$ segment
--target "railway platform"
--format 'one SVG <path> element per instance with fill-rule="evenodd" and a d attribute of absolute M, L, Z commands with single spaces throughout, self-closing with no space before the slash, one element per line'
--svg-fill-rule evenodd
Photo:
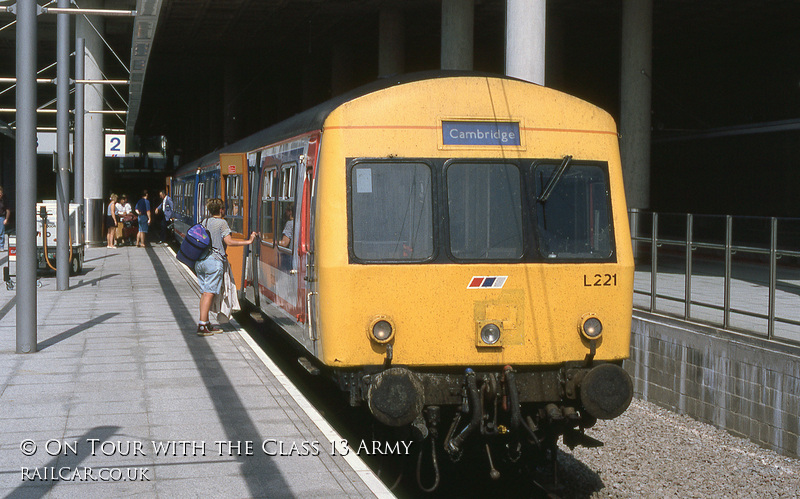
<path fill-rule="evenodd" d="M 37 299 L 38 353 L 15 354 L 15 292 L 0 288 L 0 497 L 227 497 L 391 497 L 390 492 L 356 455 L 332 455 L 332 443 L 338 436 L 235 321 L 224 326 L 224 333 L 208 337 L 196 336 L 199 292 L 193 277 L 177 261 L 168 247 L 87 248 L 85 266 L 80 275 L 71 277 L 69 291 L 57 291 L 55 277 L 42 277 Z"/>

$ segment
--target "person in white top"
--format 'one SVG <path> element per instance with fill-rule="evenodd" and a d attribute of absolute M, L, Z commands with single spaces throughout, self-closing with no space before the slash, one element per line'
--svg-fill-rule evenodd
<path fill-rule="evenodd" d="M 132 211 L 132 207 L 127 201 L 127 197 L 124 193 L 120 198 L 118 203 L 116 203 L 115 208 L 117 216 L 122 215 L 130 214 Z"/>

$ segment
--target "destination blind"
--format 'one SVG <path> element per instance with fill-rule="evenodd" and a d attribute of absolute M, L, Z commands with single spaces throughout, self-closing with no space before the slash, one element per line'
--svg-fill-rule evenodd
<path fill-rule="evenodd" d="M 492 122 L 460 121 L 442 121 L 443 145 L 471 145 L 520 146 L 519 122 Z"/>

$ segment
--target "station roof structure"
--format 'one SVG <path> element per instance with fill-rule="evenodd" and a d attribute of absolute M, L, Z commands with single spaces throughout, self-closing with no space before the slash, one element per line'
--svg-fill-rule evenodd
<path fill-rule="evenodd" d="M 123 64 L 107 53 L 105 65 L 108 79 L 130 78 L 130 87 L 106 93 L 108 108 L 128 110 L 127 119 L 106 118 L 106 125 L 139 136 L 166 136 L 187 161 L 231 142 L 219 131 L 221 121 L 236 122 L 235 138 L 244 137 L 330 98 L 342 89 L 331 88 L 331 73 L 343 60 L 349 89 L 377 78 L 379 10 L 402 7 L 405 18 L 405 71 L 410 72 L 439 68 L 441 0 L 278 0 L 105 0 L 104 9 L 137 9 L 137 18 L 107 17 L 104 37 Z M 765 123 L 791 130 L 800 123 L 800 4 L 795 0 L 708 0 L 654 0 L 653 29 L 652 119 L 654 140 L 736 127 L 746 131 Z M 552 0 L 548 1 L 546 84 L 594 103 L 619 118 L 620 57 L 622 0 Z M 504 71 L 505 0 L 475 0 L 474 70 L 499 73 Z M 13 76 L 15 43 L 12 14 L 0 14 L 0 76 Z M 55 63 L 55 15 L 41 15 L 39 21 L 39 69 Z M 43 105 L 55 97 L 55 86 L 39 85 L 39 104 Z M 0 93 L 0 108 L 14 108 L 14 91 Z M 54 126 L 55 118 L 43 114 L 39 126 Z M 3 113 L 0 121 L 14 123 L 13 114 Z M 14 0 L 0 0 L 0 6 L 12 5 Z M 54 66 L 42 74 L 55 77 Z"/>

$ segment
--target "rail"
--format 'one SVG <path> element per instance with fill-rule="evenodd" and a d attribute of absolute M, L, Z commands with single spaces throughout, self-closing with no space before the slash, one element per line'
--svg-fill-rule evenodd
<path fill-rule="evenodd" d="M 662 214 L 631 209 L 629 213 L 635 262 L 634 308 L 737 331 L 776 341 L 800 345 L 800 222 L 799 218 L 738 217 L 725 215 Z"/>

